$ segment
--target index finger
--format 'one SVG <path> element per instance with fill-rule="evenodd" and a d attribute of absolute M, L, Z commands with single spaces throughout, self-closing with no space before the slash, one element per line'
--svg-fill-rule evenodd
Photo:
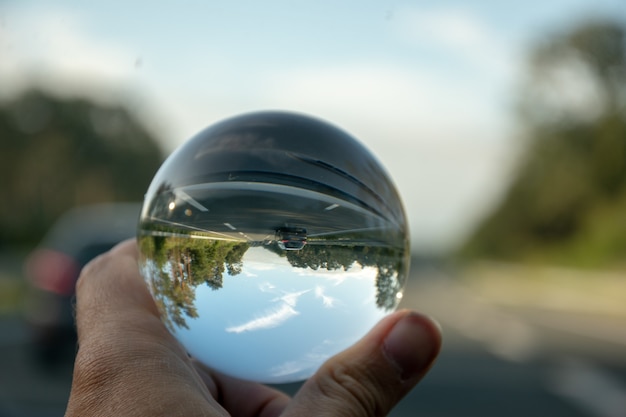
<path fill-rule="evenodd" d="M 139 253 L 135 239 L 130 239 L 119 244 L 110 251 L 97 257 L 84 267 L 76 286 L 76 316 L 79 341 L 90 334 L 100 334 L 101 326 L 113 325 L 118 326 L 126 323 L 136 329 L 142 328 L 130 318 L 136 316 L 144 322 L 151 322 L 149 328 L 153 331 L 157 329 L 167 332 L 161 322 L 158 310 L 145 282 L 139 272 Z"/>
<path fill-rule="evenodd" d="M 120 244 L 110 251 L 96 258 L 83 269 L 77 287 L 76 318 L 79 348 L 76 356 L 70 403 L 76 413 L 66 415 L 121 415 L 112 411 L 125 409 L 124 415 L 158 415 L 154 412 L 174 406 L 179 409 L 202 410 L 203 414 L 193 415 L 226 415 L 193 368 L 185 350 L 169 332 L 161 320 L 157 307 L 139 270 L 137 243 L 133 240 Z M 142 414 L 129 413 L 128 404 L 132 404 L 135 411 L 140 410 Z M 94 410 L 107 411 L 107 414 L 93 414 Z M 172 409 L 172 415 L 184 415 L 177 412 Z M 84 409 L 89 409 L 92 413 L 84 413 Z"/>

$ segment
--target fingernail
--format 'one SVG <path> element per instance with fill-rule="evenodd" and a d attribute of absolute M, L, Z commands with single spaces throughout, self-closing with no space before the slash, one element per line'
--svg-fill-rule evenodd
<path fill-rule="evenodd" d="M 416 313 L 410 313 L 397 322 L 387 335 L 383 343 L 383 351 L 388 360 L 398 369 L 402 380 L 408 380 L 424 372 L 431 364 L 437 355 L 440 347 L 441 339 L 439 325 L 434 320 Z"/>

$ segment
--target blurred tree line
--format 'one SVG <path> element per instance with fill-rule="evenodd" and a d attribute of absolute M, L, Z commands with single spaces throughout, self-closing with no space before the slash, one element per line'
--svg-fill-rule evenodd
<path fill-rule="evenodd" d="M 606 20 L 586 22 L 542 40 L 530 53 L 528 77 L 522 88 L 519 113 L 524 136 L 526 153 L 518 169 L 518 174 L 498 207 L 477 229 L 459 252 L 464 257 L 477 257 L 516 261 L 551 263 L 590 267 L 615 266 L 626 261 L 626 27 L 624 22 Z"/>
<path fill-rule="evenodd" d="M 164 156 L 155 139 L 126 108 L 120 105 L 104 105 L 85 99 L 70 99 L 56 97 L 39 90 L 30 90 L 0 104 L 0 248 L 9 245 L 31 246 L 35 244 L 59 216 L 71 207 L 93 203 L 123 201 L 141 201 L 149 183 Z"/>

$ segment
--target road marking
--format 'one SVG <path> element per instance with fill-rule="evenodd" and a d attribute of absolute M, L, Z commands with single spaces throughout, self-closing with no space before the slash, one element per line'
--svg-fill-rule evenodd
<path fill-rule="evenodd" d="M 616 326 L 593 326 L 588 324 L 583 327 L 580 322 L 558 316 L 546 314 L 535 324 L 548 328 L 555 329 L 575 335 L 594 339 L 604 343 L 608 342 L 620 345 L 626 348 L 626 332 L 615 331 Z"/>
<path fill-rule="evenodd" d="M 557 394 L 596 417 L 626 417 L 626 385 L 611 374 L 590 363 L 576 359 L 567 359 L 558 364 L 548 383 L 550 389 Z"/>
<path fill-rule="evenodd" d="M 232 230 L 237 230 L 236 227 L 232 226 L 231 224 L 226 222 L 227 223 L 223 223 L 225 226 Z"/>
<path fill-rule="evenodd" d="M 193 206 L 202 212 L 207 212 L 210 210 L 207 208 L 183 191 L 179 189 L 176 190 L 176 195 L 182 199 L 189 204 Z"/>
<path fill-rule="evenodd" d="M 540 347 L 537 333 L 533 327 L 525 321 L 494 306 L 489 304 L 465 287 L 453 281 L 446 275 L 437 271 L 431 271 L 437 275 L 428 289 L 432 292 L 429 299 L 436 299 L 441 302 L 432 305 L 429 313 L 443 321 L 464 336 L 481 343 L 488 352 L 504 360 L 521 363 L 531 360 L 537 353 Z"/>
<path fill-rule="evenodd" d="M 188 224 L 179 223 L 155 217 L 149 218 L 154 221 L 171 225 L 179 226 L 183 229 L 188 229 L 200 231 L 206 233 L 210 233 L 210 236 L 203 235 L 189 234 L 185 234 L 166 232 L 150 232 L 151 234 L 163 236 L 167 236 L 188 237 L 196 239 L 228 240 L 234 241 L 238 241 L 240 240 L 232 237 L 234 236 L 223 233 L 217 232 L 210 230 L 192 226 Z M 222 236 L 224 237 L 217 237 Z"/>
<path fill-rule="evenodd" d="M 328 211 L 329 211 L 334 209 L 340 206 L 338 205 L 340 204 L 335 204 L 337 203 L 333 204 L 332 204 L 328 206 L 323 210 Z"/>

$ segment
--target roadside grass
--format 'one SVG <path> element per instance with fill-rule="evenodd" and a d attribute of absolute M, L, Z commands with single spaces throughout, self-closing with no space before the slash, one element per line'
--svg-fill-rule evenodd
<path fill-rule="evenodd" d="M 553 267 L 481 261 L 468 264 L 461 269 L 459 275 L 465 284 L 479 296 L 494 304 L 506 306 L 527 307 L 576 312 L 600 314 L 623 317 L 626 324 L 626 270 L 598 271 L 572 269 Z"/>
<path fill-rule="evenodd" d="M 10 250 L 0 251 L 0 318 L 5 316 L 19 314 L 24 306 L 28 290 L 28 284 L 24 278 L 22 267 L 26 255 L 30 251 L 26 248 L 14 248 Z"/>
<path fill-rule="evenodd" d="M 12 276 L 0 271 L 0 316 L 12 315 L 18 312 L 23 306 L 27 290 L 26 283 L 18 277 Z"/>

